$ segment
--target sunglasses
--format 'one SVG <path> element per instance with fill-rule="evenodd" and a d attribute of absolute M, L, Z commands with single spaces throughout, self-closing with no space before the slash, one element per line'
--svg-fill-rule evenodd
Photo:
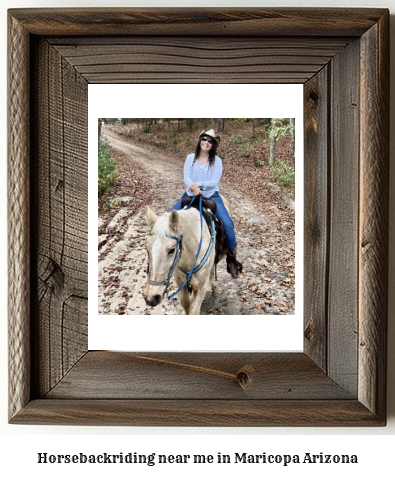
<path fill-rule="evenodd" d="M 208 138 L 204 136 L 199 139 L 202 141 L 206 141 L 210 143 L 210 144 L 214 144 L 214 140 Z"/>

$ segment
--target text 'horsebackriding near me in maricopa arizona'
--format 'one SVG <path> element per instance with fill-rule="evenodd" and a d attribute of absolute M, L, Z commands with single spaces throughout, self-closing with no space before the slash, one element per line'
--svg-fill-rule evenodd
<path fill-rule="evenodd" d="M 236 239 L 229 204 L 219 193 L 219 182 L 222 175 L 222 160 L 216 153 L 220 140 L 213 129 L 200 133 L 195 151 L 187 156 L 184 166 L 184 181 L 187 187 L 185 192 L 170 211 L 159 217 L 147 206 L 147 223 L 151 230 L 147 243 L 148 256 L 147 281 L 143 295 L 147 305 L 157 306 L 168 292 L 171 278 L 174 277 L 178 289 L 167 297 L 170 299 L 177 295 L 187 315 L 199 315 L 202 303 L 206 293 L 211 287 L 217 263 L 226 256 L 227 269 L 232 278 L 236 279 L 242 271 L 242 265 L 236 258 Z"/>

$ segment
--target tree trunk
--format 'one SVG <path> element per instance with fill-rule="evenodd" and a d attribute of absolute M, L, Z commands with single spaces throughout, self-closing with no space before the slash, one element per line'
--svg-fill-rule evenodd
<path fill-rule="evenodd" d="M 270 139 L 271 139 L 270 146 L 269 167 L 270 166 L 272 166 L 274 164 L 275 158 L 276 138 L 276 137 L 272 132 Z"/>
<path fill-rule="evenodd" d="M 190 132 L 192 132 L 193 128 L 193 122 L 194 122 L 193 118 L 189 118 L 185 121 L 187 121 L 187 125 L 189 133 Z"/>
<path fill-rule="evenodd" d="M 289 120 L 291 127 L 291 144 L 293 156 L 293 161 L 295 164 L 295 118 L 290 118 Z"/>
<path fill-rule="evenodd" d="M 218 132 L 220 133 L 224 131 L 225 129 L 225 118 L 221 118 L 223 119 L 219 119 L 218 124 Z"/>

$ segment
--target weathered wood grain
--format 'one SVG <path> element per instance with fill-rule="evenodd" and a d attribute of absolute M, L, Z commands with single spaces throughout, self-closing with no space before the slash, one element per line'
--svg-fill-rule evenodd
<path fill-rule="evenodd" d="M 304 350 L 323 370 L 327 370 L 327 313 L 328 299 L 327 294 L 328 262 L 329 224 L 328 225 L 330 192 L 329 187 L 330 161 L 330 145 L 329 126 L 328 122 L 330 109 L 330 68 L 328 64 L 304 85 L 304 203 L 305 207 L 304 214 Z"/>
<path fill-rule="evenodd" d="M 207 427 L 261 427 L 265 426 L 288 427 L 309 427 L 313 426 L 332 427 L 361 427 L 385 425 L 383 419 L 379 420 L 356 400 L 256 400 L 248 402 L 237 400 L 82 400 L 50 400 L 33 400 L 13 419 L 11 423 L 57 425 L 108 426 L 176 426 L 188 427 L 192 426 Z"/>
<path fill-rule="evenodd" d="M 37 268 L 36 301 L 36 338 L 38 347 L 34 354 L 36 374 L 35 393 L 41 395 L 54 386 L 85 352 L 87 348 L 87 253 L 87 218 L 88 196 L 87 185 L 88 169 L 87 114 L 87 82 L 43 39 L 36 44 L 35 73 L 37 94 L 34 105 L 34 123 L 33 133 L 37 141 L 33 154 L 35 187 L 33 200 L 38 221 L 34 225 L 35 244 L 33 252 Z"/>
<path fill-rule="evenodd" d="M 180 82 L 194 82 L 198 81 L 219 83 L 240 82 L 260 82 L 303 83 L 309 79 L 349 43 L 351 39 L 340 38 L 327 44 L 326 40 L 318 38 L 310 43 L 296 40 L 292 42 L 287 38 L 270 39 L 257 42 L 248 38 L 218 37 L 189 37 L 185 39 L 175 37 L 123 38 L 116 38 L 116 44 L 108 38 L 105 44 L 101 38 L 96 42 L 94 38 L 82 38 L 69 39 L 66 45 L 62 39 L 51 39 L 51 45 L 91 83 Z"/>
<path fill-rule="evenodd" d="M 331 103 L 330 192 L 328 205 L 330 209 L 329 228 L 328 299 L 328 315 L 327 319 L 329 335 L 328 346 L 328 372 L 338 384 L 355 393 L 357 389 L 357 374 L 358 281 L 358 241 L 359 189 L 358 176 L 359 148 L 359 42 L 355 41 L 342 50 L 332 61 L 331 74 Z"/>
<path fill-rule="evenodd" d="M 10 417 L 12 423 L 123 425 L 365 426 L 385 424 L 385 405 L 388 190 L 388 10 L 378 9 L 41 9 L 9 11 L 9 114 L 12 121 L 9 125 L 10 250 Z M 306 297 L 305 338 L 304 354 L 266 354 L 144 355 L 87 351 L 87 82 L 227 82 L 232 83 L 305 82 L 306 120 L 306 186 L 306 251 L 315 257 L 306 258 Z M 218 70 L 199 71 L 203 60 L 220 60 Z M 236 67 L 232 73 L 228 67 L 233 61 Z M 279 59 L 278 66 L 273 58 L 274 50 Z"/>
<path fill-rule="evenodd" d="M 191 354 L 179 353 L 125 353 L 89 351 L 62 380 L 47 394 L 45 398 L 110 399 L 193 399 L 198 397 L 202 399 L 238 399 L 246 401 L 260 399 L 300 400 L 315 399 L 349 399 L 356 398 L 335 383 L 305 354 L 289 353 L 231 353 L 195 353 Z M 251 380 L 247 388 L 240 386 L 238 375 L 241 370 L 247 370 Z"/>
<path fill-rule="evenodd" d="M 205 36 L 209 35 L 224 36 L 280 36 L 285 34 L 291 36 L 323 36 L 332 37 L 348 35 L 359 36 L 374 25 L 376 21 L 382 14 L 385 9 L 315 8 L 277 8 L 273 9 L 251 8 L 240 9 L 230 8 L 160 8 L 156 9 L 144 8 L 76 8 L 50 9 L 13 9 L 8 11 L 32 34 L 45 36 L 58 35 L 132 35 Z"/>
<path fill-rule="evenodd" d="M 385 416 L 386 402 L 385 398 L 386 382 L 386 327 L 388 287 L 388 230 L 389 172 L 389 77 L 389 23 L 387 14 L 380 19 L 377 24 L 363 35 L 361 41 L 361 111 L 367 113 L 361 115 L 360 142 L 360 177 L 361 185 L 359 237 L 359 351 L 359 400 L 374 413 L 381 417 Z"/>
<path fill-rule="evenodd" d="M 30 248 L 30 183 L 29 156 L 30 152 L 29 111 L 29 72 L 27 67 L 29 60 L 29 36 L 25 29 L 11 17 L 8 24 L 9 34 L 8 51 L 8 163 L 8 230 L 9 244 L 8 267 L 8 299 L 9 313 L 8 320 L 9 342 L 8 348 L 9 366 L 9 416 L 11 417 L 29 402 L 31 377 L 30 356 Z"/>

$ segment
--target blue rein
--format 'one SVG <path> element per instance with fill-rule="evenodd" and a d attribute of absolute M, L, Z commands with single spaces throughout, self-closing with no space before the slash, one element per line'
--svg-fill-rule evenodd
<path fill-rule="evenodd" d="M 211 222 L 212 234 L 209 246 L 202 260 L 197 267 L 196 264 L 198 258 L 201 250 L 203 239 L 203 223 L 202 200 L 202 195 L 200 195 L 199 204 L 200 225 L 201 235 L 197 253 L 192 267 L 188 273 L 179 266 L 180 270 L 186 275 L 186 279 L 178 288 L 175 292 L 168 296 L 168 300 L 172 299 L 176 295 L 187 285 L 190 289 L 189 281 L 194 273 L 202 269 L 206 262 L 216 241 L 216 233 L 213 219 Z M 165 236 L 176 241 L 176 251 L 174 259 L 167 278 L 165 281 L 154 281 L 147 277 L 147 282 L 152 285 L 165 285 L 166 287 L 165 292 L 167 292 L 175 267 L 178 261 L 181 247 L 181 239 L 175 236 L 165 234 Z M 195 195 L 189 204 L 188 203 L 187 210 L 191 205 L 196 197 Z M 149 270 L 147 266 L 147 276 L 149 272 Z"/>
<path fill-rule="evenodd" d="M 174 296 L 188 284 L 194 272 L 196 272 L 195 267 L 198 257 L 200 253 L 202 244 L 203 236 L 203 226 L 202 203 L 202 196 L 201 194 L 199 200 L 199 204 L 200 224 L 201 236 L 196 257 L 192 267 L 188 273 L 187 273 L 180 268 L 181 269 L 183 273 L 187 275 L 187 277 L 183 284 L 181 284 L 175 292 L 169 296 L 168 295 L 168 300 L 172 299 Z M 196 197 L 195 195 L 189 204 L 188 203 L 187 209 L 190 209 L 189 208 L 195 199 Z"/>

